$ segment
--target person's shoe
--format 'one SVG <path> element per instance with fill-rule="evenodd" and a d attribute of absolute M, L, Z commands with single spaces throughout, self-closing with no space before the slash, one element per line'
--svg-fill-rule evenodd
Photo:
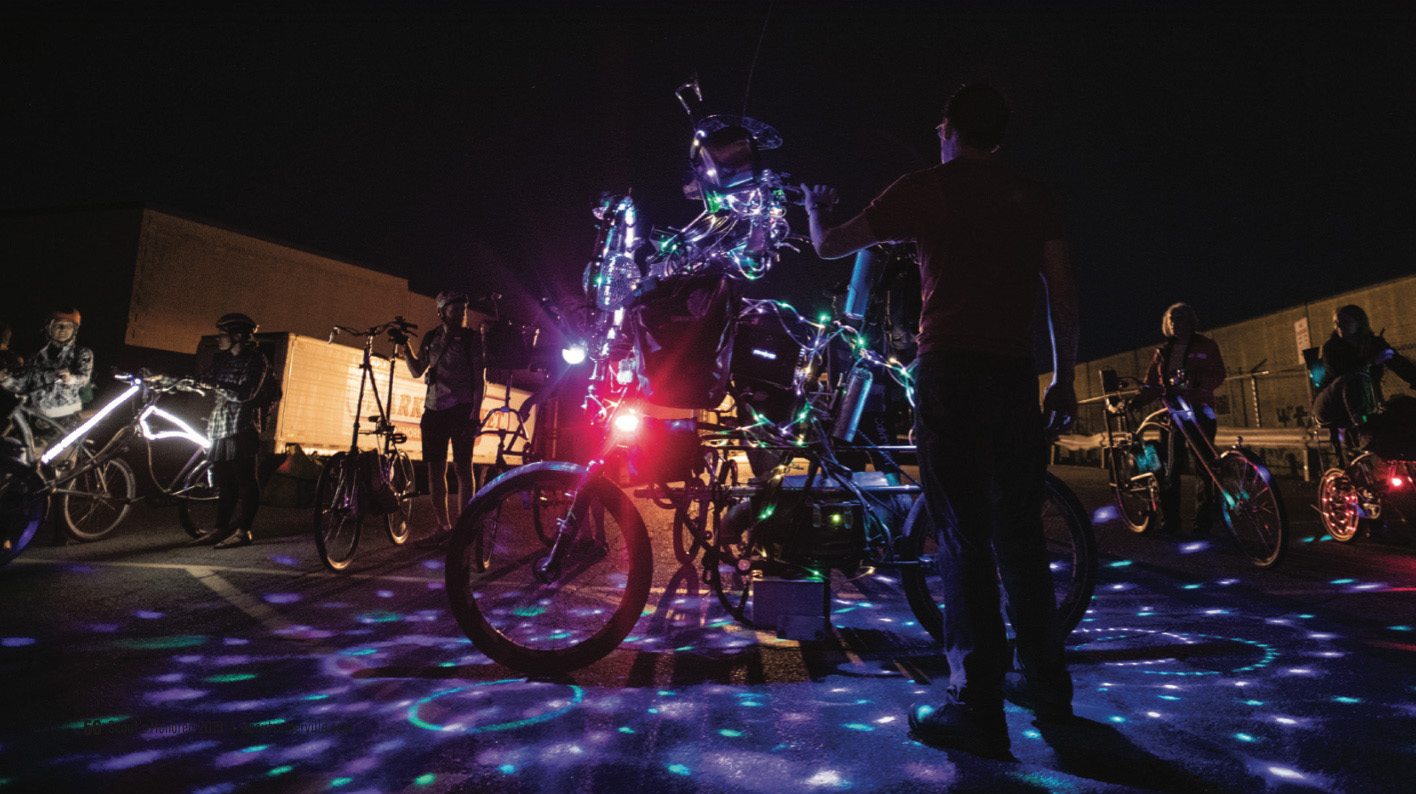
<path fill-rule="evenodd" d="M 1006 700 L 1023 709 L 1034 714 L 1038 720 L 1043 722 L 1060 723 L 1069 722 L 1075 718 L 1070 702 L 1062 703 L 1039 695 L 1036 688 L 1031 684 L 1023 673 L 1014 671 L 1006 674 L 1002 683 L 1002 691 Z"/>
<path fill-rule="evenodd" d="M 445 547 L 448 540 L 452 533 L 451 527 L 439 527 L 434 533 L 428 536 L 414 541 L 414 545 L 419 548 L 430 549 L 439 549 Z"/>
<path fill-rule="evenodd" d="M 233 530 L 218 528 L 209 531 L 188 541 L 186 545 L 190 546 L 209 545 L 213 545 L 225 541 L 233 536 Z"/>
<path fill-rule="evenodd" d="M 961 750 L 985 757 L 1003 760 L 1012 760 L 1006 722 L 1001 708 L 994 710 L 978 710 L 957 702 L 950 701 L 937 708 L 927 705 L 917 704 L 910 707 L 908 714 L 910 737 L 915 741 L 938 748 Z"/>
<path fill-rule="evenodd" d="M 253 544 L 253 536 L 249 530 L 239 530 L 223 540 L 215 544 L 215 548 L 222 549 L 246 546 Z"/>

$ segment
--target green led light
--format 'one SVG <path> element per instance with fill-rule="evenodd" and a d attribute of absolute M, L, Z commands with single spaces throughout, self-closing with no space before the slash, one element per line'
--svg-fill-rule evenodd
<path fill-rule="evenodd" d="M 418 785 L 428 785 L 434 782 L 435 778 L 434 774 L 429 773 L 420 776 L 414 780 L 414 783 Z"/>

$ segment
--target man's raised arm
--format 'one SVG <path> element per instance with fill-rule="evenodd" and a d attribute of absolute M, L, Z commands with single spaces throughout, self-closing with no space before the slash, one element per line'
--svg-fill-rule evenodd
<path fill-rule="evenodd" d="M 1043 410 L 1048 413 L 1049 431 L 1062 432 L 1071 422 L 1077 411 L 1074 383 L 1079 333 L 1078 306 L 1066 242 L 1061 239 L 1044 242 L 1044 258 L 1042 276 L 1047 295 L 1048 317 L 1053 353 L 1053 381 L 1043 399 Z"/>
<path fill-rule="evenodd" d="M 804 205 L 808 215 L 810 238 L 819 258 L 830 260 L 842 258 L 879 242 L 864 215 L 860 215 L 836 227 L 824 228 L 821 217 L 821 209 L 834 203 L 837 197 L 833 188 L 819 185 L 811 188 L 801 185 L 804 195 Z"/>

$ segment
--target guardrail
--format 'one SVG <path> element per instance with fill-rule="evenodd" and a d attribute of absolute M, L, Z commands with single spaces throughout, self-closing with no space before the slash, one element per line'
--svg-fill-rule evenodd
<path fill-rule="evenodd" d="M 1310 456 L 1307 452 L 1318 450 L 1321 442 L 1313 431 L 1303 427 L 1287 428 L 1258 428 L 1220 425 L 1217 429 L 1215 444 L 1221 450 L 1241 440 L 1244 446 L 1257 449 L 1303 449 L 1302 466 L 1304 481 L 1311 481 Z M 1106 436 L 1103 432 L 1089 435 L 1069 434 L 1058 437 L 1053 445 L 1053 462 L 1058 450 L 1074 452 L 1094 449 L 1100 451 L 1106 442 Z M 1099 454 L 1100 466 L 1105 467 L 1105 459 Z"/>

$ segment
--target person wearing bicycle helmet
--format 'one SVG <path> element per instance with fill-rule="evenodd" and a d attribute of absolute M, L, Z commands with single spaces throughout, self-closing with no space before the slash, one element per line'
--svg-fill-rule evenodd
<path fill-rule="evenodd" d="M 1214 392 L 1227 378 L 1219 346 L 1211 338 L 1199 333 L 1197 313 L 1188 303 L 1178 302 L 1167 308 L 1162 319 L 1162 331 L 1166 341 L 1154 354 L 1137 395 L 1116 408 L 1122 410 L 1143 407 L 1159 398 L 1164 386 L 1169 386 L 1194 409 L 1196 423 L 1212 445 L 1217 431 Z M 1164 479 L 1160 495 L 1161 521 L 1159 529 L 1160 534 L 1173 534 L 1179 532 L 1181 474 L 1187 470 L 1197 476 L 1192 534 L 1203 537 L 1210 534 L 1218 505 L 1215 486 L 1180 434 L 1168 432 L 1162 444 L 1167 450 L 1167 459 L 1174 462 L 1174 470 Z"/>
<path fill-rule="evenodd" d="M 0 386 L 18 395 L 28 395 L 32 408 L 61 429 L 68 430 L 78 425 L 85 395 L 91 383 L 93 359 L 92 351 L 76 342 L 82 316 L 75 308 L 55 309 L 50 313 L 44 327 L 47 342 L 20 370 L 0 372 Z"/>
<path fill-rule="evenodd" d="M 924 744 L 1006 758 L 1011 747 L 1002 703 L 1005 697 L 1049 722 L 1071 719 L 1072 681 L 1064 661 L 1041 515 L 1045 497 L 1048 433 L 1062 431 L 1077 413 L 1074 384 L 1078 329 L 1076 300 L 1062 222 L 1046 190 L 996 157 L 1009 117 L 1008 103 L 995 87 L 979 82 L 962 87 L 948 99 L 939 126 L 940 164 L 899 178 L 856 217 L 833 227 L 823 221 L 836 192 L 827 186 L 802 187 L 812 243 L 822 259 L 837 259 L 884 241 L 916 244 L 923 288 L 917 359 L 915 424 L 923 497 L 940 548 L 936 559 L 944 589 L 943 642 L 950 669 L 948 686 L 939 705 L 916 704 L 907 711 L 912 738 Z M 1031 340 L 1035 306 L 1046 305 L 1054 379 L 1039 404 Z M 1000 581 L 1018 642 L 1010 674 L 1005 627 L 1000 609 Z"/>
<path fill-rule="evenodd" d="M 209 455 L 218 493 L 217 512 L 213 530 L 198 542 L 215 542 L 218 549 L 249 545 L 253 542 L 252 528 L 259 505 L 260 492 L 257 474 L 257 459 L 260 443 L 260 411 L 256 399 L 266 379 L 272 376 L 271 368 L 264 354 L 257 349 L 254 338 L 258 325 L 249 316 L 238 312 L 223 315 L 216 321 L 218 350 L 209 366 L 199 374 L 199 379 L 215 393 L 215 403 L 208 424 L 208 435 L 213 443 Z"/>
<path fill-rule="evenodd" d="M 455 514 L 450 513 L 447 500 L 446 467 L 449 444 L 452 449 L 454 469 L 459 489 L 459 508 L 475 493 L 472 458 L 479 421 L 483 389 L 482 347 L 479 333 L 466 327 L 468 300 L 467 294 L 456 291 L 442 291 L 435 300 L 441 324 L 424 335 L 416 355 L 406 340 L 400 347 L 410 373 L 425 380 L 426 392 L 420 424 L 423 458 L 428 467 L 430 497 L 438 526 L 432 535 L 417 542 L 421 546 L 434 547 L 442 544 L 450 534 Z"/>

